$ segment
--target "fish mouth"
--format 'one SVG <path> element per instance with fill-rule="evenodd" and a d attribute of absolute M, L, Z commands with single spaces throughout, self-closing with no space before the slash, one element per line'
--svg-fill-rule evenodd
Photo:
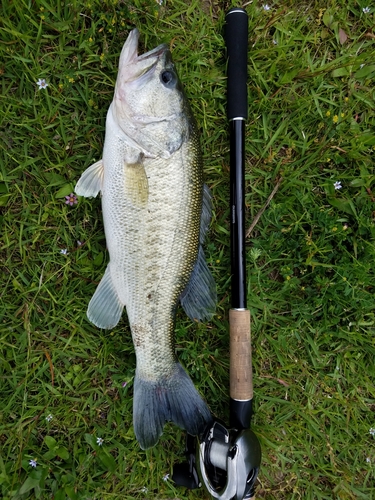
<path fill-rule="evenodd" d="M 138 61 L 140 61 L 154 57 L 158 58 L 162 57 L 165 52 L 169 50 L 168 45 L 166 44 L 162 44 L 142 55 L 138 56 Z"/>
<path fill-rule="evenodd" d="M 132 82 L 140 78 L 144 79 L 148 75 L 152 74 L 159 59 L 169 52 L 168 44 L 162 44 L 151 50 L 141 55 L 138 55 L 139 30 L 135 28 L 130 32 L 121 52 L 119 64 L 119 72 L 118 76 L 121 82 Z"/>

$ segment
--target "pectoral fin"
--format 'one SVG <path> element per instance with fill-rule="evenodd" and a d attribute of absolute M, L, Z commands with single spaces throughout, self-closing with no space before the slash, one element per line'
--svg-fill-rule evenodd
<path fill-rule="evenodd" d="M 141 161 L 136 163 L 125 163 L 124 167 L 125 179 L 124 184 L 125 191 L 125 195 L 131 202 L 135 207 L 142 208 L 147 205 L 149 190 L 148 185 L 148 181 L 145 169 Z"/>
<path fill-rule="evenodd" d="M 121 302 L 118 296 L 112 281 L 109 265 L 108 264 L 104 275 L 88 305 L 87 315 L 90 322 L 91 322 L 100 328 L 109 329 L 115 327 L 121 318 L 124 306 Z"/>
<path fill-rule="evenodd" d="M 80 196 L 89 197 L 96 197 L 98 193 L 102 190 L 103 179 L 104 175 L 104 168 L 102 160 L 99 160 L 84 171 L 77 183 L 75 189 L 75 193 Z"/>

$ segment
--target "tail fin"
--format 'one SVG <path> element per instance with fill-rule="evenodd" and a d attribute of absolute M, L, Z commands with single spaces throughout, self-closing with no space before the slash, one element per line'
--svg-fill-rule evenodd
<path fill-rule="evenodd" d="M 212 416 L 206 404 L 196 390 L 192 381 L 180 364 L 176 363 L 172 376 L 155 382 L 142 379 L 136 374 L 134 385 L 133 420 L 136 437 L 142 449 L 146 449 L 155 445 L 162 433 L 164 424 L 170 420 L 193 435 L 199 435 L 212 420 Z"/>

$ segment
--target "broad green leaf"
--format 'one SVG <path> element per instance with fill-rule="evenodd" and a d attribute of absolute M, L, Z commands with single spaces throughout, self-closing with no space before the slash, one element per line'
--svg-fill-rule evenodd
<path fill-rule="evenodd" d="M 79 500 L 79 498 L 77 494 L 74 490 L 74 487 L 70 486 L 65 486 L 65 492 L 68 496 L 69 500 Z M 65 500 L 65 496 L 64 499 Z"/>
<path fill-rule="evenodd" d="M 63 184 L 66 183 L 66 178 L 65 178 L 59 174 L 58 174 L 54 172 L 48 172 L 44 174 L 46 175 L 45 176 L 49 182 L 48 187 L 58 186 Z"/>
<path fill-rule="evenodd" d="M 284 74 L 280 81 L 281 84 L 290 83 L 295 77 L 299 72 L 299 68 L 296 68 L 291 71 Z"/>
<path fill-rule="evenodd" d="M 0 197 L 0 206 L 6 206 L 8 202 L 9 198 L 12 195 L 10 194 L 5 194 L 1 196 Z"/>
<path fill-rule="evenodd" d="M 72 184 L 70 183 L 68 183 L 64 185 L 55 193 L 55 198 L 62 198 L 69 195 L 74 192 L 74 188 Z"/>
<path fill-rule="evenodd" d="M 28 477 L 23 484 L 20 489 L 19 492 L 20 495 L 24 494 L 32 490 L 33 489 L 37 486 L 38 486 L 40 479 L 32 478 L 33 477 Z"/>
<path fill-rule="evenodd" d="M 56 453 L 55 449 L 52 449 L 47 452 L 43 454 L 43 459 L 47 461 L 52 459 L 56 457 Z"/>
<path fill-rule="evenodd" d="M 57 445 L 57 441 L 52 437 L 47 435 L 46 437 L 45 435 L 44 441 L 47 446 L 50 450 L 55 449 Z"/>
<path fill-rule="evenodd" d="M 357 215 L 355 207 L 352 201 L 350 200 L 335 198 L 328 198 L 328 202 L 334 207 L 348 214 L 356 217 Z"/>
<path fill-rule="evenodd" d="M 354 187 L 359 187 L 364 186 L 366 185 L 366 181 L 362 178 L 358 178 L 351 181 L 350 185 Z"/>
<path fill-rule="evenodd" d="M 5 484 L 5 483 L 9 482 L 9 478 L 5 472 L 2 472 L 0 475 L 0 485 Z"/>
<path fill-rule="evenodd" d="M 332 24 L 334 19 L 333 15 L 327 10 L 326 10 L 323 16 L 323 22 L 325 26 L 330 27 L 331 27 Z"/>
<path fill-rule="evenodd" d="M 104 253 L 102 252 L 100 252 L 95 258 L 93 262 L 94 266 L 98 266 L 97 267 L 101 266 L 102 263 L 104 259 Z"/>
<path fill-rule="evenodd" d="M 344 67 L 340 67 L 342 68 L 338 68 L 332 71 L 332 74 L 331 72 L 332 77 L 343 77 L 349 75 L 349 73 L 348 68 Z"/>
<path fill-rule="evenodd" d="M 365 65 L 357 71 L 354 75 L 354 77 L 359 79 L 369 77 L 375 74 L 375 65 L 371 64 L 369 65 Z"/>
<path fill-rule="evenodd" d="M 64 460 L 68 460 L 69 458 L 69 453 L 66 447 L 61 446 L 56 449 L 56 455 L 63 459 Z"/>
<path fill-rule="evenodd" d="M 115 471 L 117 466 L 114 457 L 108 453 L 104 452 L 105 451 L 101 451 L 98 453 L 98 457 L 100 461 L 108 471 L 113 472 Z"/>
<path fill-rule="evenodd" d="M 54 493 L 54 497 L 53 495 L 54 500 L 66 500 L 66 491 L 63 490 L 65 489 L 60 489 Z"/>
<path fill-rule="evenodd" d="M 367 147 L 374 146 L 375 146 L 375 136 L 373 133 L 367 134 L 369 133 L 364 133 L 357 139 L 365 146 L 369 146 Z"/>
<path fill-rule="evenodd" d="M 94 436 L 90 434 L 86 433 L 84 436 L 86 442 L 93 447 L 96 448 L 96 444 Z"/>

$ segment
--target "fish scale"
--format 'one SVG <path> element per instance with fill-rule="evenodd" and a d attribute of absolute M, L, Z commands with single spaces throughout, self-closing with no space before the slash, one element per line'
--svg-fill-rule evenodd
<path fill-rule="evenodd" d="M 83 196 L 95 196 L 101 191 L 104 227 L 110 260 L 105 273 L 89 304 L 87 314 L 90 321 L 100 328 L 113 328 L 119 322 L 125 306 L 132 335 L 137 361 L 134 383 L 133 422 L 136 436 L 142 448 L 154 446 L 162 433 L 165 422 L 172 421 L 193 435 L 200 434 L 212 419 L 210 411 L 196 390 L 190 378 L 180 365 L 175 352 L 175 313 L 179 300 L 189 317 L 194 320 L 210 319 L 214 312 L 216 301 L 215 283 L 205 261 L 202 244 L 210 219 L 210 193 L 203 183 L 203 170 L 196 124 L 177 76 L 167 45 L 162 45 L 139 57 L 137 53 L 138 31 L 132 30 L 121 52 L 114 98 L 107 113 L 106 130 L 102 161 L 91 166 L 82 175 L 76 186 L 76 193 Z"/>
<path fill-rule="evenodd" d="M 128 246 L 136 247 L 135 257 L 139 263 L 138 251 L 142 256 L 143 265 L 129 269 L 129 266 L 120 266 L 124 270 L 123 283 L 119 283 L 119 287 L 128 287 L 126 305 L 131 331 L 143 329 L 144 342 L 138 347 L 133 335 L 137 357 L 137 372 L 145 378 L 154 379 L 160 376 L 160 359 L 162 359 L 163 371 L 171 370 L 175 361 L 175 354 L 172 348 L 174 331 L 173 310 L 179 296 L 187 284 L 196 258 L 198 242 L 200 207 L 197 203 L 198 214 L 195 225 L 192 217 L 181 207 L 189 206 L 193 194 L 189 184 L 185 182 L 183 170 L 176 172 L 166 166 L 166 160 L 161 170 L 157 162 L 145 162 L 145 168 L 149 183 L 149 201 L 147 206 L 139 211 L 129 204 L 125 209 L 127 216 L 124 225 L 132 236 L 127 241 L 127 247 L 122 241 L 114 242 L 120 246 L 125 255 L 129 253 Z M 158 359 L 153 356 L 152 347 L 156 340 L 158 347 Z M 168 161 L 176 162 L 174 158 Z"/>

